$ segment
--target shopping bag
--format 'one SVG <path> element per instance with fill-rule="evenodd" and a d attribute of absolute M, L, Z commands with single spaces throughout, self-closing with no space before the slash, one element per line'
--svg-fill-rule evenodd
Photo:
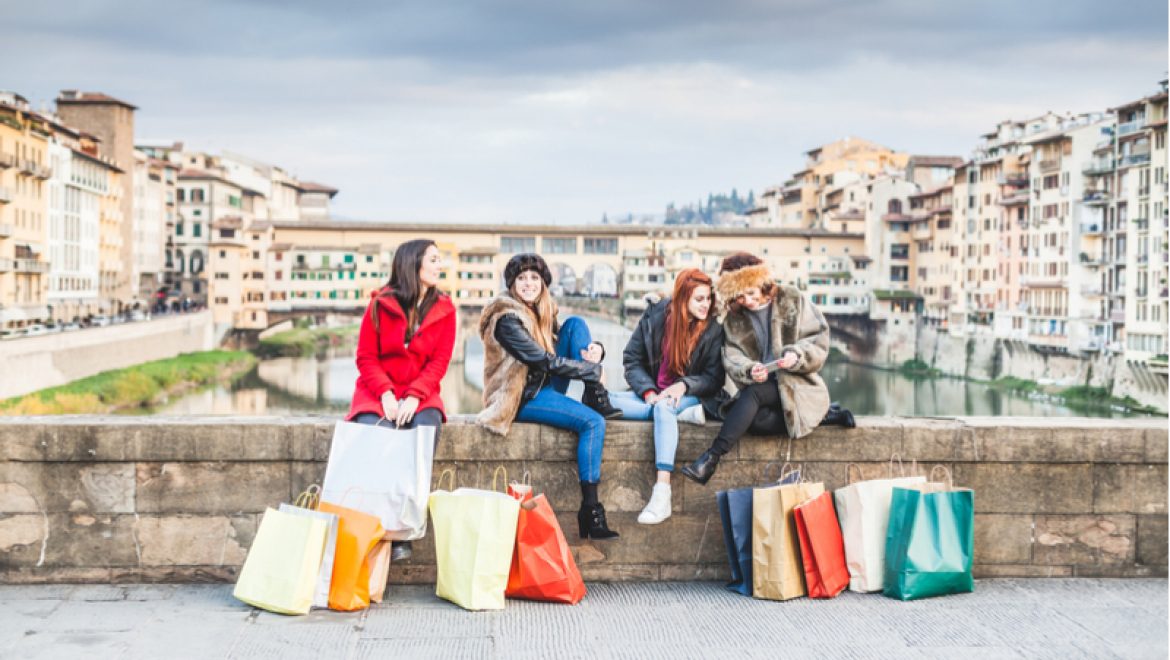
<path fill-rule="evenodd" d="M 245 603 L 273 612 L 285 614 L 306 614 L 311 607 L 325 542 L 328 524 L 321 520 L 268 508 L 264 514 L 233 591 L 233 596 Z"/>
<path fill-rule="evenodd" d="M 910 488 L 926 482 L 926 478 L 920 475 L 895 477 L 891 462 L 891 478 L 852 482 L 833 493 L 845 548 L 846 564 L 850 574 L 849 590 L 856 592 L 868 592 L 881 591 L 883 587 L 887 526 L 890 519 L 890 505 L 892 492 L 895 487 Z"/>
<path fill-rule="evenodd" d="M 721 518 L 725 545 L 727 550 L 732 580 L 725 585 L 728 589 L 750 597 L 753 589 L 752 568 L 752 514 L 753 486 L 716 492 L 716 499 Z M 779 480 L 769 485 L 798 483 L 800 474 L 798 470 L 782 471 Z"/>
<path fill-rule="evenodd" d="M 850 579 L 846 566 L 842 537 L 831 493 L 823 492 L 794 508 L 794 515 L 799 541 L 806 587 L 810 598 L 833 598 L 848 586 Z"/>
<path fill-rule="evenodd" d="M 413 429 L 397 429 L 392 427 L 344 422 L 338 422 L 335 427 L 323 485 L 322 499 L 378 516 L 390 540 L 415 540 L 424 537 L 434 448 L 434 427 L 421 425 Z"/>
<path fill-rule="evenodd" d="M 505 595 L 515 542 L 520 503 L 506 493 L 496 491 L 493 477 L 493 490 L 462 488 L 453 491 L 437 490 L 430 495 L 429 506 L 433 528 L 437 568 L 436 595 L 469 610 L 503 609 L 505 602 Z"/>
<path fill-rule="evenodd" d="M 802 482 L 754 489 L 752 505 L 752 580 L 754 597 L 775 600 L 786 600 L 806 595 L 793 510 L 795 506 L 823 492 L 823 484 Z"/>
<path fill-rule="evenodd" d="M 368 556 L 367 561 L 370 567 L 369 574 L 369 592 L 371 602 L 382 603 L 387 585 L 392 546 L 391 541 L 379 541 Z"/>
<path fill-rule="evenodd" d="M 384 531 L 377 516 L 334 504 L 322 500 L 318 509 L 338 516 L 339 524 L 329 601 L 329 607 L 334 610 L 349 611 L 364 609 L 370 602 L 370 572 L 369 555 L 383 535 Z"/>
<path fill-rule="evenodd" d="M 893 489 L 887 538 L 883 594 L 890 597 L 907 600 L 974 591 L 972 571 L 973 556 L 974 494 L 970 489 L 955 488 L 945 467 L 937 466 L 946 472 L 946 482 L 931 481 L 914 487 Z"/>
<path fill-rule="evenodd" d="M 281 503 L 279 507 L 279 511 L 296 515 L 300 515 L 325 521 L 328 527 L 326 534 L 325 545 L 313 598 L 312 607 L 327 608 L 332 577 L 339 523 L 339 519 L 335 514 L 318 511 L 320 487 L 314 484 L 298 496 L 294 504 Z"/>
<path fill-rule="evenodd" d="M 531 485 L 513 482 L 508 488 L 509 495 L 521 501 L 517 524 L 516 541 L 505 596 L 514 598 L 575 604 L 585 596 L 586 588 L 555 513 L 544 494 L 533 496 Z"/>

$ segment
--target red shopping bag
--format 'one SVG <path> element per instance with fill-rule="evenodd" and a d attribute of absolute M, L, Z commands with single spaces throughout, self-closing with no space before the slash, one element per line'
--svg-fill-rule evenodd
<path fill-rule="evenodd" d="M 833 598 L 848 586 L 850 579 L 845 559 L 844 546 L 837 515 L 833 503 L 832 495 L 827 491 L 793 508 L 800 546 L 807 591 L 810 598 Z"/>
<path fill-rule="evenodd" d="M 522 502 L 519 514 L 516 543 L 505 597 L 576 604 L 585 596 L 586 588 L 555 514 L 544 495 L 532 496 L 530 487 L 513 489 L 511 484 L 507 491 Z"/>

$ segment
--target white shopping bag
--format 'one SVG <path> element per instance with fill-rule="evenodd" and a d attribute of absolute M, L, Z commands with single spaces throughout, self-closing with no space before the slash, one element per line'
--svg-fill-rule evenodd
<path fill-rule="evenodd" d="M 434 447 L 434 427 L 421 425 L 413 429 L 400 429 L 339 421 L 335 428 L 322 491 L 322 500 L 380 517 L 387 538 L 394 540 L 416 540 L 425 536 Z"/>
<path fill-rule="evenodd" d="M 318 511 L 320 487 L 312 484 L 307 490 L 300 494 L 294 504 L 282 503 L 279 507 L 280 512 L 303 516 L 323 521 L 327 524 L 325 545 L 312 602 L 313 607 L 328 608 L 339 521 L 335 514 Z"/>
<path fill-rule="evenodd" d="M 850 576 L 849 591 L 868 592 L 881 591 L 883 586 L 886 540 L 892 491 L 894 487 L 908 488 L 926 481 L 924 475 L 853 482 L 834 491 L 834 499 L 842 532 L 847 566 Z"/>

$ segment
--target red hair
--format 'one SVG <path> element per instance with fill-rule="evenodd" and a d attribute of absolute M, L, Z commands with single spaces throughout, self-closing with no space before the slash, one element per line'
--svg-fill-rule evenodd
<path fill-rule="evenodd" d="M 698 341 L 710 322 L 711 314 L 715 308 L 715 293 L 711 278 L 696 267 L 681 271 L 676 279 L 666 318 L 666 335 L 669 346 L 667 361 L 668 372 L 675 377 L 683 376 Z M 711 311 L 705 319 L 691 319 L 687 307 L 694 290 L 700 286 L 708 287 L 712 300 Z"/>

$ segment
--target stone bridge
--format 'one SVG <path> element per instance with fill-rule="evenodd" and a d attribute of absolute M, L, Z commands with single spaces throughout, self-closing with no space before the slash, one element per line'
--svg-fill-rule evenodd
<path fill-rule="evenodd" d="M 59 417 L 0 420 L 0 583 L 234 581 L 263 512 L 322 479 L 334 421 L 320 418 L 192 418 Z M 976 490 L 975 569 L 977 576 L 1165 576 L 1167 572 L 1167 423 L 1165 419 L 1113 420 L 1074 418 L 971 418 L 937 419 L 860 417 L 857 429 L 823 428 L 791 444 L 792 460 L 829 489 L 845 485 L 850 463 L 866 478 L 886 477 L 890 456 L 897 454 L 925 475 L 935 463 L 950 467 L 956 485 Z M 606 435 L 601 495 L 620 540 L 599 543 L 577 538 L 574 515 L 578 505 L 574 436 L 548 427 L 517 423 L 507 439 L 488 438 L 465 417 L 454 416 L 444 430 L 434 469 L 454 468 L 459 485 L 489 487 L 493 470 L 503 464 L 513 479 L 528 471 L 535 487 L 549 497 L 586 579 L 605 581 L 726 579 L 728 572 L 714 495 L 718 489 L 764 483 L 767 463 L 784 460 L 785 444 L 774 438 L 747 438 L 739 444 L 705 488 L 676 476 L 672 518 L 654 527 L 635 523 L 654 479 L 651 424 L 611 422 Z M 392 583 L 428 583 L 436 577 L 430 537 L 416 544 L 414 559 L 391 567 Z M 678 462 L 698 456 L 717 429 L 683 425 Z"/>

